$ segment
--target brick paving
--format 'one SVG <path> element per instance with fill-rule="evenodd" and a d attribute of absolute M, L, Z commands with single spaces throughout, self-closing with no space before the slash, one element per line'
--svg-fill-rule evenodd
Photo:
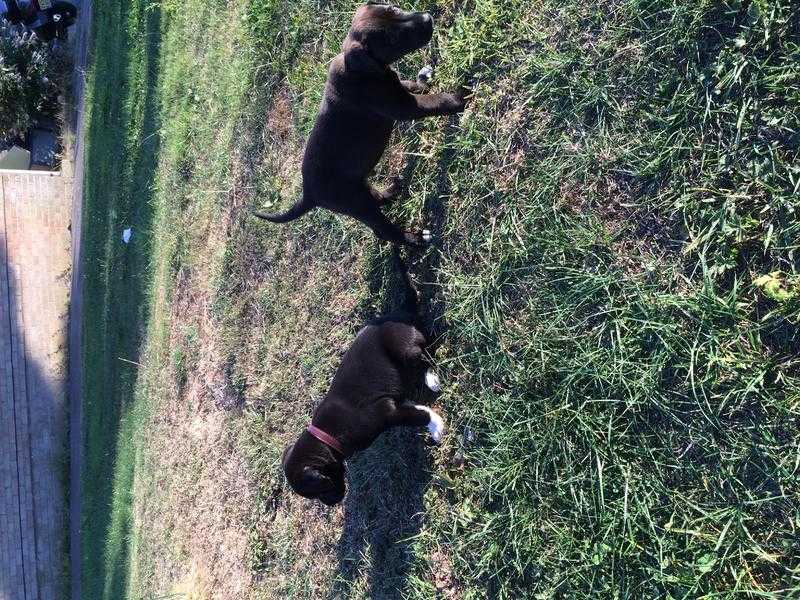
<path fill-rule="evenodd" d="M 72 180 L 59 174 L 0 173 L 0 600 L 58 600 L 66 596 L 62 583 L 66 556 L 65 456 L 67 437 L 66 371 L 68 310 L 71 257 L 71 236 L 68 228 L 71 216 Z"/>

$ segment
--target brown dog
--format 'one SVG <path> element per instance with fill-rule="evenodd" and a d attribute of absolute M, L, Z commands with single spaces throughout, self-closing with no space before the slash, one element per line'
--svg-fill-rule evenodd
<path fill-rule="evenodd" d="M 428 44 L 433 34 L 433 20 L 430 14 L 405 12 L 393 6 L 382 4 L 368 4 L 358 9 L 340 53 L 332 61 L 320 111 L 306 147 L 302 166 L 303 196 L 295 205 L 283 214 L 254 213 L 260 218 L 279 223 L 294 220 L 317 206 L 356 218 L 370 227 L 380 239 L 419 247 L 430 241 L 430 233 L 405 233 L 386 218 L 379 208 L 392 200 L 396 189 L 381 193 L 365 180 L 377 164 L 388 143 L 395 121 L 414 120 L 431 116 L 456 114 L 465 109 L 464 93 L 423 94 L 426 88 L 421 82 L 402 81 L 389 65 L 403 56 Z"/>
<path fill-rule="evenodd" d="M 400 311 L 383 317 L 364 327 L 346 352 L 325 397 L 314 413 L 310 424 L 294 443 L 284 451 L 282 465 L 289 484 L 300 495 L 334 506 L 345 496 L 345 462 L 353 453 L 368 448 L 381 433 L 395 426 L 427 426 L 435 442 L 440 441 L 444 431 L 444 424 L 440 416 L 429 408 L 406 401 L 407 395 L 423 377 L 426 385 L 433 391 L 439 391 L 439 377 L 430 369 L 426 370 L 422 355 L 427 340 L 414 324 L 417 310 L 416 293 L 411 285 L 405 268 L 399 260 L 406 288 L 406 304 Z"/>

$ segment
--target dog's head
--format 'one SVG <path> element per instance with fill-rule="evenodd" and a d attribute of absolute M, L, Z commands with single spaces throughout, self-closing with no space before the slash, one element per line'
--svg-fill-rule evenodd
<path fill-rule="evenodd" d="M 316 452 L 304 446 L 297 448 L 298 444 L 294 444 L 287 447 L 284 451 L 282 459 L 282 466 L 288 482 L 294 491 L 304 497 L 318 500 L 329 506 L 337 504 L 343 500 L 346 490 L 345 481 L 345 469 L 343 461 L 332 456 Z"/>
<path fill-rule="evenodd" d="M 344 42 L 343 49 L 347 66 L 354 69 L 369 68 L 370 62 L 384 66 L 396 61 L 403 56 L 425 46 L 430 42 L 433 32 L 433 19 L 429 13 L 421 12 L 406 12 L 392 5 L 371 2 L 357 9 L 348 35 Z"/>

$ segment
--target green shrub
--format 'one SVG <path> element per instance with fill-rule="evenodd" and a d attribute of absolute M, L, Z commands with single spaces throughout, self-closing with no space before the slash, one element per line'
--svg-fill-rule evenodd
<path fill-rule="evenodd" d="M 53 115 L 57 109 L 57 98 L 64 62 L 58 52 L 52 49 L 48 45 L 29 33 L 20 33 L 14 28 L 0 26 L 0 139 L 19 136 L 28 129 L 39 115 Z"/>

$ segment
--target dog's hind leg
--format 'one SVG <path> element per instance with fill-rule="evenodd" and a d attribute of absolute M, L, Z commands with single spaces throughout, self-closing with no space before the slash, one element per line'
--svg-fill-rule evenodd
<path fill-rule="evenodd" d="M 421 426 L 426 425 L 434 442 L 439 443 L 443 436 L 445 429 L 444 422 L 440 415 L 431 409 L 425 406 L 412 404 L 407 401 L 397 405 L 396 409 L 389 417 L 390 426 Z"/>
<path fill-rule="evenodd" d="M 380 211 L 378 207 L 373 204 L 373 208 L 365 210 L 359 214 L 354 214 L 353 216 L 364 223 L 372 229 L 376 236 L 383 240 L 398 244 L 403 244 L 415 247 L 423 247 L 430 242 L 430 234 L 424 231 L 420 233 L 405 232 L 390 221 Z"/>
<path fill-rule="evenodd" d="M 389 186 L 385 191 L 378 190 L 374 186 L 370 186 L 370 192 L 375 202 L 379 206 L 386 206 L 395 200 L 402 190 L 402 183 L 400 178 L 396 177 L 392 181 Z"/>

